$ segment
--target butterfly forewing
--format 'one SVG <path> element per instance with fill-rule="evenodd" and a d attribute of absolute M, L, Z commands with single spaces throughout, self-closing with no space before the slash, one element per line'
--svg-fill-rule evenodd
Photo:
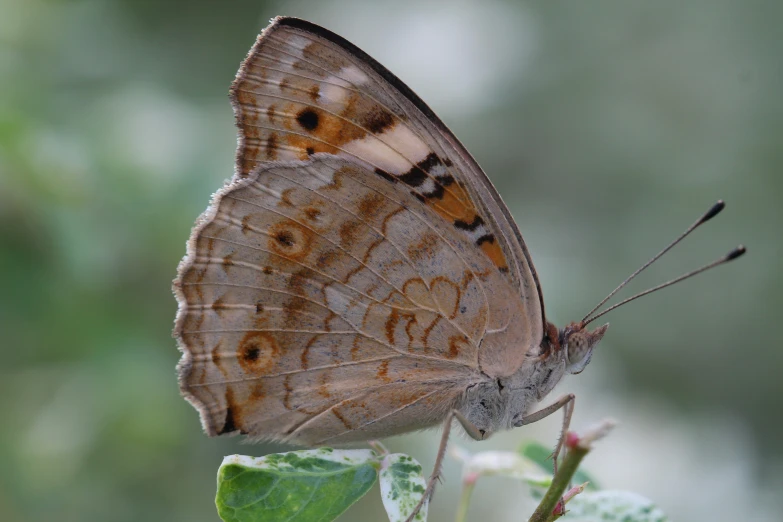
<path fill-rule="evenodd" d="M 240 136 L 235 181 L 218 193 L 195 229 L 175 287 L 180 306 L 175 332 L 184 353 L 179 372 L 183 393 L 199 409 L 206 432 L 212 435 L 238 431 L 257 437 L 307 444 L 336 443 L 386 436 L 438 423 L 460 401 L 466 387 L 481 380 L 509 375 L 537 353 L 543 333 L 543 308 L 535 274 L 519 234 L 499 196 L 467 152 L 422 101 L 382 66 L 341 38 L 312 24 L 294 19 L 278 19 L 259 37 L 231 89 Z"/>
<path fill-rule="evenodd" d="M 530 327 L 530 337 L 519 342 L 537 344 L 543 334 L 543 302 L 534 269 L 516 224 L 491 183 L 468 152 L 425 103 L 392 73 L 351 43 L 319 26 L 295 18 L 277 18 L 262 34 L 240 70 L 232 87 L 232 97 L 240 133 L 240 144 L 237 153 L 237 171 L 243 175 L 260 162 L 275 159 L 303 159 L 316 152 L 326 152 L 364 161 L 379 175 L 398 181 L 436 210 L 438 214 L 474 242 L 511 281 L 525 301 L 525 317 Z"/>

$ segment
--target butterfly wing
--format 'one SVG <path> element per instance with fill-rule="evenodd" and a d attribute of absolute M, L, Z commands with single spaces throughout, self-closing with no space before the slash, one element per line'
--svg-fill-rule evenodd
<path fill-rule="evenodd" d="M 450 408 L 457 406 L 466 387 L 478 380 L 510 375 L 537 351 L 543 335 L 543 306 L 535 272 L 513 221 L 490 182 L 457 140 L 423 102 L 386 69 L 339 36 L 301 20 L 281 18 L 264 31 L 241 67 L 231 93 L 240 134 L 235 181 L 219 193 L 194 230 L 174 288 L 180 304 L 175 334 L 184 353 L 179 369 L 183 394 L 199 409 L 205 429 L 210 435 L 238 431 L 259 437 L 309 444 L 348 442 L 408 431 L 439 422 Z"/>
<path fill-rule="evenodd" d="M 490 259 L 505 280 L 517 290 L 517 302 L 512 314 L 498 312 L 491 315 L 488 330 L 504 332 L 508 316 L 524 325 L 512 351 L 502 339 L 489 339 L 482 345 L 484 368 L 500 372 L 518 368 L 528 350 L 539 347 L 546 322 L 542 297 L 537 276 L 521 235 L 508 210 L 489 180 L 466 149 L 423 101 L 387 69 L 348 41 L 324 28 L 296 18 L 276 18 L 259 37 L 239 71 L 230 92 L 240 133 L 237 154 L 237 173 L 244 176 L 260 163 L 270 160 L 305 159 L 311 154 L 325 152 L 362 162 L 378 175 L 399 184 L 422 200 L 459 233 L 465 236 Z"/>
<path fill-rule="evenodd" d="M 216 434 L 238 430 L 252 435 L 308 444 L 344 442 L 388 435 L 438 422 L 457 402 L 465 387 L 481 379 L 477 348 L 485 334 L 488 315 L 487 276 L 498 272 L 464 237 L 445 238 L 454 231 L 422 201 L 373 174 L 362 165 L 330 155 L 317 154 L 309 160 L 264 165 L 220 191 L 195 230 L 176 285 L 181 307 L 176 330 L 186 355 L 181 364 L 181 382 L 186 396 L 199 408 L 207 433 Z"/>

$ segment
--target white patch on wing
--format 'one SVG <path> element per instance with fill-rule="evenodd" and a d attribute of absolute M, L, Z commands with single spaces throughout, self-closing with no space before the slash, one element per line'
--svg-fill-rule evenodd
<path fill-rule="evenodd" d="M 361 328 L 364 316 L 367 312 L 367 308 L 363 303 L 353 300 L 343 293 L 329 285 L 324 286 L 324 292 L 329 309 L 354 328 Z"/>
<path fill-rule="evenodd" d="M 379 137 L 388 145 L 406 157 L 413 163 L 417 163 L 423 160 L 432 152 L 427 144 L 420 139 L 410 128 L 404 125 L 398 124 L 384 131 Z"/>
<path fill-rule="evenodd" d="M 334 183 L 334 170 L 330 169 L 319 169 L 310 164 L 303 167 L 311 176 L 305 178 L 302 182 L 303 185 L 310 189 L 316 190 Z"/>
<path fill-rule="evenodd" d="M 442 175 L 446 173 L 447 172 L 446 167 L 442 164 L 438 164 L 436 165 L 430 169 L 429 174 L 434 177 L 437 177 Z"/>
<path fill-rule="evenodd" d="M 428 177 L 420 186 L 415 189 L 420 194 L 428 194 L 433 192 L 436 188 L 436 184 L 434 178 Z"/>
<path fill-rule="evenodd" d="M 348 96 L 348 90 L 343 86 L 338 84 L 343 83 L 339 78 L 334 77 L 330 77 L 321 85 L 319 93 L 321 99 L 329 104 L 338 105 L 343 105 Z"/>
<path fill-rule="evenodd" d="M 324 81 L 327 83 L 337 85 L 343 87 L 347 89 L 352 89 L 352 84 L 344 79 L 337 76 L 331 75 Z"/>
<path fill-rule="evenodd" d="M 353 65 L 348 65 L 350 66 L 345 67 L 340 70 L 339 75 L 346 80 L 354 84 L 359 85 L 368 82 L 369 79 L 368 76 L 357 67 Z"/>
<path fill-rule="evenodd" d="M 411 163 L 388 147 L 380 143 L 372 137 L 366 137 L 359 140 L 352 141 L 344 145 L 343 148 L 348 154 L 340 153 L 338 154 L 352 160 L 355 156 L 371 165 L 393 174 L 401 174 L 408 171 L 411 167 Z"/>
<path fill-rule="evenodd" d="M 470 237 L 473 242 L 475 242 L 481 237 L 489 233 L 483 224 L 478 226 L 473 230 L 463 230 L 464 233 Z"/>
<path fill-rule="evenodd" d="M 346 296 L 341 292 L 335 289 L 332 286 L 328 285 L 324 288 L 327 304 L 330 310 L 334 312 L 336 315 L 344 317 L 349 307 L 350 302 Z"/>
<path fill-rule="evenodd" d="M 275 203 L 282 199 L 282 194 L 265 185 L 261 184 L 261 183 L 257 181 L 253 182 L 251 186 L 257 190 L 271 197 Z"/>
<path fill-rule="evenodd" d="M 356 156 L 365 161 L 394 175 L 400 175 L 406 173 L 417 163 L 425 159 L 431 152 L 430 148 L 405 125 L 396 125 L 377 135 L 368 135 L 361 139 L 346 143 L 343 147 L 345 151 Z"/>
<path fill-rule="evenodd" d="M 283 45 L 292 47 L 297 49 L 302 56 L 302 51 L 310 44 L 312 43 L 312 40 L 303 36 L 298 35 L 296 34 L 290 33 L 281 38 L 273 35 L 269 38 Z"/>

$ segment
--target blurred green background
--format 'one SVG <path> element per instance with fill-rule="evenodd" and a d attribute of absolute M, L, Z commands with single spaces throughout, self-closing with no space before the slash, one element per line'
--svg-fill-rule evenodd
<path fill-rule="evenodd" d="M 606 488 L 628 488 L 651 497 L 676 520 L 780 520 L 783 336 L 782 232 L 783 216 L 783 3 L 776 0 L 541 1 L 300 1 L 0 0 L 0 521 L 215 521 L 215 474 L 222 456 L 236 452 L 259 455 L 282 447 L 241 445 L 238 439 L 209 439 L 201 433 L 196 412 L 179 397 L 174 369 L 179 356 L 170 334 L 176 305 L 169 289 L 193 222 L 232 169 L 236 134 L 226 91 L 242 58 L 269 17 L 282 13 L 307 18 L 349 38 L 399 75 L 435 109 L 484 166 L 517 219 L 540 273 L 550 319 L 560 325 L 579 318 L 620 281 L 721 197 L 728 209 L 635 283 L 638 290 L 715 258 L 741 242 L 750 248 L 745 258 L 610 314 L 611 328 L 584 374 L 566 379 L 554 393 L 577 392 L 575 429 L 610 415 L 622 424 L 585 462 Z M 520 485 L 497 477 L 478 483 L 469 519 L 521 520 L 531 507 Z M 525 437 L 554 442 L 559 418 L 476 443 L 453 439 L 471 450 L 516 448 Z M 459 467 L 452 459 L 430 512 L 432 521 L 452 520 L 459 487 Z M 387 441 L 393 451 L 407 451 L 431 467 L 438 433 L 431 431 Z M 378 494 L 370 494 L 343 520 L 381 520 Z"/>

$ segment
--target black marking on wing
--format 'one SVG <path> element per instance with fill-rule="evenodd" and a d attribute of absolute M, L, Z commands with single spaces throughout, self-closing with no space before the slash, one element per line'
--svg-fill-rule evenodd
<path fill-rule="evenodd" d="M 376 174 L 393 183 L 397 183 L 397 179 L 391 174 L 382 169 L 376 167 L 375 172 Z"/>
<path fill-rule="evenodd" d="M 445 191 L 445 187 L 449 186 L 455 182 L 454 178 L 448 174 L 438 176 L 435 178 L 437 182 L 436 186 L 431 192 L 423 194 L 421 198 L 423 201 L 427 199 L 442 199 L 444 195 Z"/>
<path fill-rule="evenodd" d="M 480 246 L 482 244 L 485 242 L 493 243 L 495 242 L 495 238 L 493 234 L 484 234 L 476 240 L 476 244 Z"/>
<path fill-rule="evenodd" d="M 454 223 L 455 227 L 463 230 L 472 231 L 476 230 L 478 227 L 483 225 L 484 223 L 483 219 L 480 216 L 476 215 L 472 222 L 468 223 L 462 220 L 455 220 Z"/>
<path fill-rule="evenodd" d="M 298 123 L 305 129 L 309 131 L 313 130 L 318 127 L 319 121 L 319 117 L 317 113 L 311 108 L 307 107 L 298 114 L 296 118 Z"/>
<path fill-rule="evenodd" d="M 237 428 L 235 424 L 233 412 L 231 406 L 229 405 L 226 411 L 226 415 L 224 424 L 222 428 L 218 433 L 218 435 L 229 433 L 237 431 Z"/>

